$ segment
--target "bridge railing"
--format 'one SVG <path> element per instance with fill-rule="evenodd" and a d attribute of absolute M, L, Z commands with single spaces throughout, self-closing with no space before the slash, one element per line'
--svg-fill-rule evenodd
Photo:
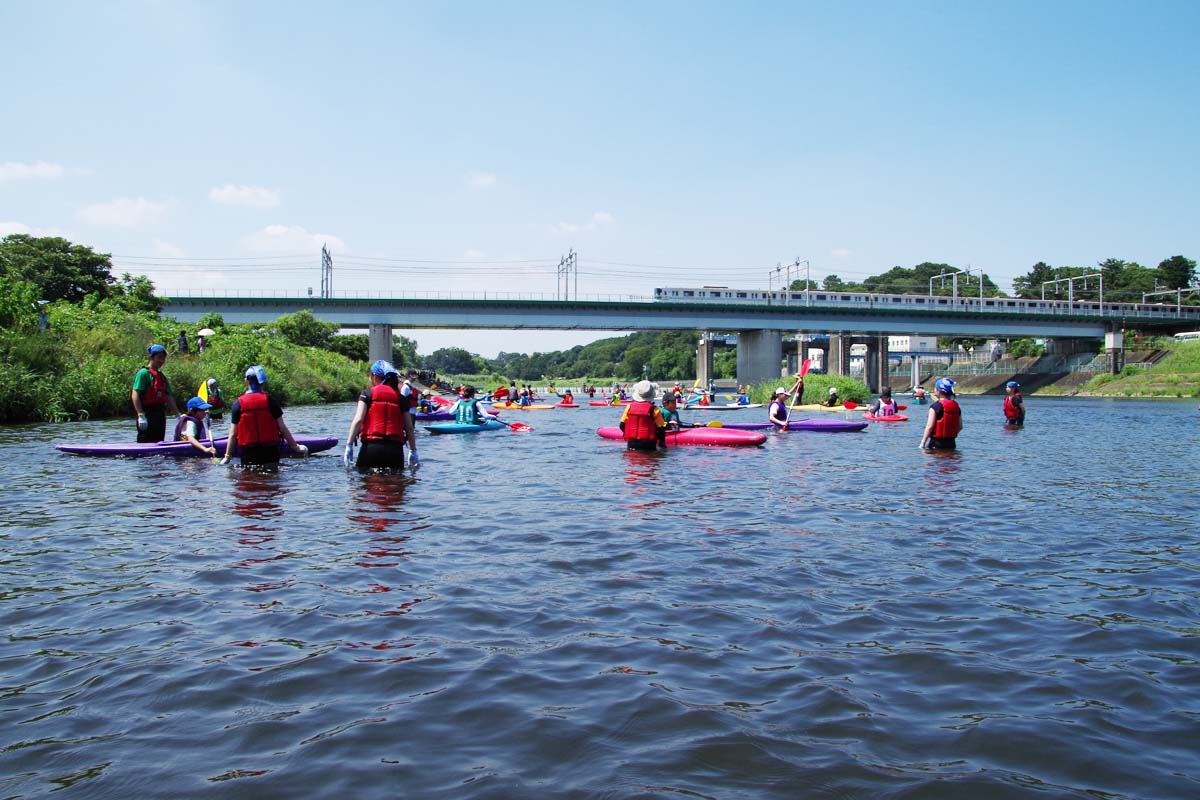
<path fill-rule="evenodd" d="M 371 290 L 337 291 L 330 300 L 468 300 L 564 302 L 569 301 L 551 293 L 509 292 L 488 290 L 478 291 L 421 291 L 383 292 Z M 309 300 L 320 302 L 326 299 L 305 290 L 223 290 L 202 289 L 183 292 L 172 292 L 165 295 L 166 299 L 220 299 Z M 620 294 L 587 294 L 570 297 L 569 302 L 653 302 L 653 297 L 642 295 Z"/>

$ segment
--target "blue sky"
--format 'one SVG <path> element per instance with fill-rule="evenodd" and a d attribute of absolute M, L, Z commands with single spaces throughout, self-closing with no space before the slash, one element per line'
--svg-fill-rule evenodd
<path fill-rule="evenodd" d="M 709 284 L 765 288 L 775 264 L 807 259 L 815 280 L 834 273 L 849 281 L 927 260 L 983 269 L 1006 290 L 1037 261 L 1083 267 L 1113 256 L 1151 266 L 1177 253 L 1200 258 L 1197 156 L 1200 2 L 527 3 L 23 2 L 0 3 L 0 66 L 8 79 L 0 119 L 0 234 L 59 235 L 113 254 L 116 271 L 149 274 L 160 291 L 319 291 L 319 249 L 326 241 L 335 255 L 335 292 L 486 291 L 556 293 L 558 260 L 572 248 L 579 254 L 579 295 L 650 294 L 654 287 Z M 596 338 L 596 334 L 413 332 L 423 353 L 448 345 L 491 356 L 498 350 L 556 349 Z"/>

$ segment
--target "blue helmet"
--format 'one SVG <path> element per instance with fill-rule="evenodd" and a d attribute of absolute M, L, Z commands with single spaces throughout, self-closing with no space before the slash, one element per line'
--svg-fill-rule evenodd
<path fill-rule="evenodd" d="M 166 348 L 159 344 L 153 344 L 147 347 L 147 351 L 148 355 L 152 356 L 159 353 L 166 353 Z"/>
<path fill-rule="evenodd" d="M 248 378 L 252 378 L 260 385 L 267 383 L 267 375 L 264 368 L 260 365 L 253 365 L 255 366 L 248 367 L 244 374 Z"/>
<path fill-rule="evenodd" d="M 935 383 L 935 388 L 937 391 L 949 394 L 953 394 L 956 383 L 952 378 L 940 378 Z"/>
<path fill-rule="evenodd" d="M 1014 381 L 1009 381 L 1005 384 L 1007 388 L 1017 389 L 1020 386 L 1018 382 Z"/>

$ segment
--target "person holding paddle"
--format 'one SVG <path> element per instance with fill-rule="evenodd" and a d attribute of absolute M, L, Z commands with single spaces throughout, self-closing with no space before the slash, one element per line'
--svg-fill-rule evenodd
<path fill-rule="evenodd" d="M 769 421 L 778 428 L 786 431 L 789 412 L 787 404 L 787 399 L 790 393 L 786 391 L 783 387 L 778 387 L 774 393 L 772 401 L 769 407 Z"/>
<path fill-rule="evenodd" d="M 186 413 L 180 417 L 176 424 L 173 441 L 187 441 L 195 448 L 209 455 L 216 456 L 216 450 L 214 446 L 202 444 L 199 440 L 205 431 L 205 417 L 208 411 L 212 406 L 196 395 L 186 403 Z"/>
<path fill-rule="evenodd" d="M 348 467 L 352 458 L 354 445 L 361 437 L 362 445 L 356 464 L 359 470 L 378 469 L 400 469 L 406 464 L 404 445 L 408 445 L 408 466 L 418 466 L 419 460 L 416 450 L 414 426 L 411 414 L 411 398 L 401 390 L 398 371 L 391 363 L 377 359 L 370 368 L 371 387 L 360 393 L 355 415 L 349 430 L 343 460 Z"/>
<path fill-rule="evenodd" d="M 668 429 L 677 430 L 687 427 L 697 427 L 694 423 L 691 424 L 682 422 L 678 408 L 678 399 L 673 392 L 667 392 L 662 399 L 662 416 Z"/>
<path fill-rule="evenodd" d="M 880 396 L 870 404 L 868 412 L 874 416 L 893 416 L 898 414 L 899 408 L 892 396 L 892 391 L 890 387 L 883 387 L 880 392 Z"/>

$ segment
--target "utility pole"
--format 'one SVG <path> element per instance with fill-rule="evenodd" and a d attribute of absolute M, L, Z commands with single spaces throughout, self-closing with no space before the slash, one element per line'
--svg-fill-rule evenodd
<path fill-rule="evenodd" d="M 556 283 L 556 298 L 566 300 L 570 299 L 571 289 L 570 279 L 572 271 L 574 275 L 574 290 L 575 298 L 578 299 L 578 283 L 577 254 L 570 248 L 568 255 L 561 258 L 557 270 L 558 279 Z"/>
<path fill-rule="evenodd" d="M 326 244 L 323 244 L 321 252 L 321 297 L 327 299 L 332 297 L 332 278 L 333 264 L 331 256 Z"/>

